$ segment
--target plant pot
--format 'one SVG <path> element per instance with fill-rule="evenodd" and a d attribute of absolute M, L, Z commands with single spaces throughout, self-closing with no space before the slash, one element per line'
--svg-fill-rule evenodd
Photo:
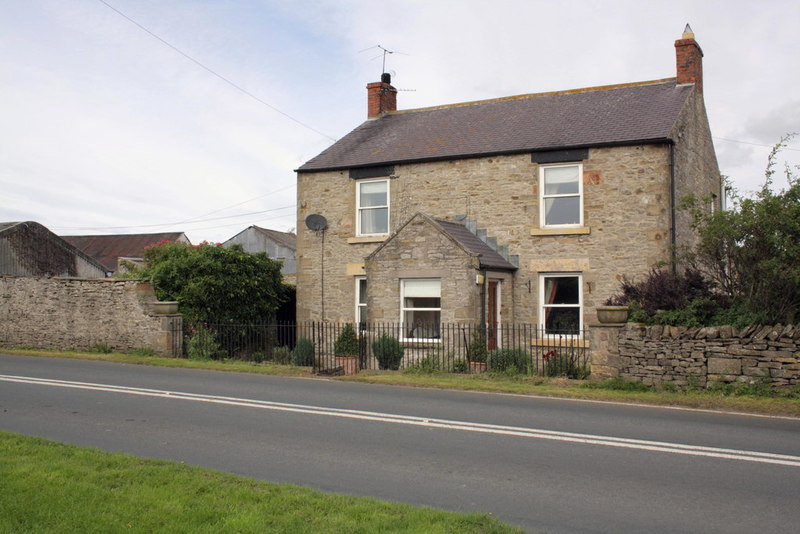
<path fill-rule="evenodd" d="M 627 322 L 629 313 L 629 308 L 626 306 L 600 306 L 596 308 L 597 318 L 600 323 L 605 324 L 622 324 Z"/>
<path fill-rule="evenodd" d="M 353 375 L 359 372 L 359 358 L 356 356 L 335 356 L 335 360 L 336 366 L 341 367 L 346 375 Z"/>
<path fill-rule="evenodd" d="M 151 309 L 153 314 L 160 315 L 170 315 L 178 313 L 178 301 L 155 301 L 151 303 Z"/>
<path fill-rule="evenodd" d="M 483 373 L 487 371 L 487 362 L 469 361 L 469 367 L 470 373 Z"/>

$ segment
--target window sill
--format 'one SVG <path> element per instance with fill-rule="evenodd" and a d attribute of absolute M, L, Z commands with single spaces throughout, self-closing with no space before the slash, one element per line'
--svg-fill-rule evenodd
<path fill-rule="evenodd" d="M 561 336 L 553 335 L 547 335 L 546 337 L 534 339 L 531 343 L 531 347 L 564 348 L 590 348 L 589 340 L 576 335 L 565 335 Z"/>
<path fill-rule="evenodd" d="M 381 242 L 385 241 L 388 237 L 388 235 L 380 235 L 378 236 L 374 236 L 352 237 L 347 239 L 347 243 L 350 244 L 373 243 Z"/>
<path fill-rule="evenodd" d="M 591 233 L 590 227 L 577 227 L 573 228 L 532 228 L 529 235 L 536 236 L 563 235 L 587 235 Z"/>

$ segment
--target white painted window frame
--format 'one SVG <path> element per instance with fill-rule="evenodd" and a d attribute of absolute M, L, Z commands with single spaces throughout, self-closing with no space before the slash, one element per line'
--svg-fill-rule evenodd
<path fill-rule="evenodd" d="M 547 273 L 539 273 L 539 302 L 538 311 L 540 331 L 547 337 L 564 336 L 574 338 L 580 337 L 580 334 L 576 335 L 560 334 L 546 334 L 546 317 L 545 312 L 547 308 L 573 308 L 577 307 L 579 311 L 579 322 L 578 327 L 579 333 L 583 331 L 584 327 L 584 305 L 583 282 L 583 275 L 579 272 L 551 272 Z M 578 304 L 549 304 L 545 302 L 545 281 L 549 278 L 578 278 Z"/>
<path fill-rule="evenodd" d="M 356 210 L 356 236 L 361 237 L 388 235 L 391 222 L 390 205 L 391 204 L 390 197 L 390 180 L 387 178 L 381 178 L 381 179 L 359 180 L 355 182 Z M 387 227 L 385 232 L 365 233 L 361 233 L 361 226 L 362 212 L 366 210 L 374 210 L 377 209 L 386 209 L 387 215 Z M 376 183 L 383 182 L 386 184 L 386 205 L 363 207 L 361 205 L 361 185 L 369 183 Z"/>
<path fill-rule="evenodd" d="M 539 166 L 539 189 L 540 223 L 540 228 L 580 228 L 584 226 L 584 198 L 583 175 L 583 163 L 567 163 L 565 164 L 543 164 Z M 561 198 L 574 197 L 579 196 L 579 222 L 576 224 L 546 224 L 546 218 L 545 199 L 550 198 Z M 578 193 L 563 194 L 557 195 L 545 195 L 545 178 L 546 170 L 560 167 L 577 167 L 578 171 Z"/>
<path fill-rule="evenodd" d="M 361 302 L 361 282 L 364 282 L 365 286 L 364 289 L 368 291 L 368 289 L 366 286 L 366 276 L 354 276 L 355 290 L 355 314 L 354 318 L 356 323 L 361 323 L 360 319 L 362 316 L 360 312 L 363 308 L 364 312 L 363 317 L 366 317 L 367 304 Z"/>
<path fill-rule="evenodd" d="M 401 341 L 408 342 L 431 342 L 436 343 L 441 342 L 441 338 L 407 338 L 405 334 L 406 330 L 405 325 L 405 317 L 407 311 L 438 311 L 441 320 L 441 278 L 408 278 L 400 280 L 400 313 L 401 335 Z M 435 281 L 439 282 L 439 307 L 433 308 L 426 308 L 406 307 L 405 303 L 406 283 L 417 281 Z"/>

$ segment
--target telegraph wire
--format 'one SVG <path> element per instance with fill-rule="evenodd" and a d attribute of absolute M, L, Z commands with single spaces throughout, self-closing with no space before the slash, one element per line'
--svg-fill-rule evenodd
<path fill-rule="evenodd" d="M 731 139 L 716 136 L 712 136 L 712 138 L 724 141 L 761 147 L 770 148 L 774 148 L 774 145 L 769 145 L 751 142 Z M 787 146 L 783 146 L 781 150 L 800 151 L 800 149 L 796 148 L 792 148 Z"/>
<path fill-rule="evenodd" d="M 120 229 L 143 228 L 147 228 L 169 226 L 175 226 L 181 224 L 193 224 L 218 220 L 228 219 L 240 217 L 244 217 L 283 210 L 290 209 L 296 209 L 296 205 L 290 205 L 281 207 L 258 211 L 220 217 L 206 219 L 196 220 L 191 223 L 184 222 L 149 224 L 121 226 L 93 227 L 53 227 L 59 230 L 107 230 Z"/>
<path fill-rule="evenodd" d="M 203 69 L 256 101 L 302 126 L 334 142 L 338 140 L 318 130 L 270 104 L 255 95 L 232 81 L 221 75 L 181 50 L 130 17 L 104 0 L 98 0 L 98 1 L 148 34 L 181 55 Z"/>

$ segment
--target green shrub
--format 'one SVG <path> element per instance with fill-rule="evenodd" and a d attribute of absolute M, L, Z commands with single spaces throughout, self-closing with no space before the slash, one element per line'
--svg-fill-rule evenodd
<path fill-rule="evenodd" d="M 197 360 L 207 360 L 217 358 L 220 352 L 220 346 L 216 339 L 216 333 L 202 325 L 196 325 L 191 330 L 187 342 L 187 354 L 190 359 Z"/>
<path fill-rule="evenodd" d="M 335 356 L 360 356 L 360 351 L 359 342 L 352 324 L 348 323 L 341 330 L 334 344 L 334 352 Z"/>
<path fill-rule="evenodd" d="M 576 379 L 584 379 L 588 377 L 590 373 L 589 368 L 585 365 L 578 365 L 575 355 L 552 351 L 544 355 L 544 375 L 550 377 L 562 376 L 567 378 Z"/>
<path fill-rule="evenodd" d="M 305 337 L 299 338 L 295 347 L 292 353 L 292 363 L 296 366 L 313 366 L 314 364 L 315 347 L 312 341 Z"/>
<path fill-rule="evenodd" d="M 485 328 L 476 325 L 473 329 L 470 343 L 467 347 L 467 360 L 471 362 L 486 362 L 488 354 L 485 331 Z"/>
<path fill-rule="evenodd" d="M 457 373 L 464 373 L 468 372 L 469 368 L 469 364 L 468 364 L 467 360 L 461 359 L 453 361 L 452 372 Z"/>
<path fill-rule="evenodd" d="M 293 355 L 291 349 L 285 346 L 280 346 L 273 349 L 272 358 L 272 362 L 282 365 L 287 365 L 292 363 Z"/>
<path fill-rule="evenodd" d="M 383 370 L 389 369 L 394 370 L 398 370 L 404 354 L 403 345 L 394 337 L 384 333 L 381 337 L 374 341 L 372 345 L 373 353 L 379 364 L 379 368 Z"/>
<path fill-rule="evenodd" d="M 488 353 L 487 358 L 487 366 L 490 371 L 495 372 L 502 372 L 510 374 L 528 374 L 531 367 L 531 354 L 523 349 L 517 348 L 504 348 L 500 349 L 496 349 Z"/>
<path fill-rule="evenodd" d="M 456 364 L 460 361 L 464 369 L 458 372 L 463 372 L 467 369 L 467 364 L 465 360 L 453 361 L 454 357 L 453 353 L 444 354 L 438 350 L 429 353 L 414 366 L 415 371 L 424 373 L 445 372 L 452 372 Z"/>

